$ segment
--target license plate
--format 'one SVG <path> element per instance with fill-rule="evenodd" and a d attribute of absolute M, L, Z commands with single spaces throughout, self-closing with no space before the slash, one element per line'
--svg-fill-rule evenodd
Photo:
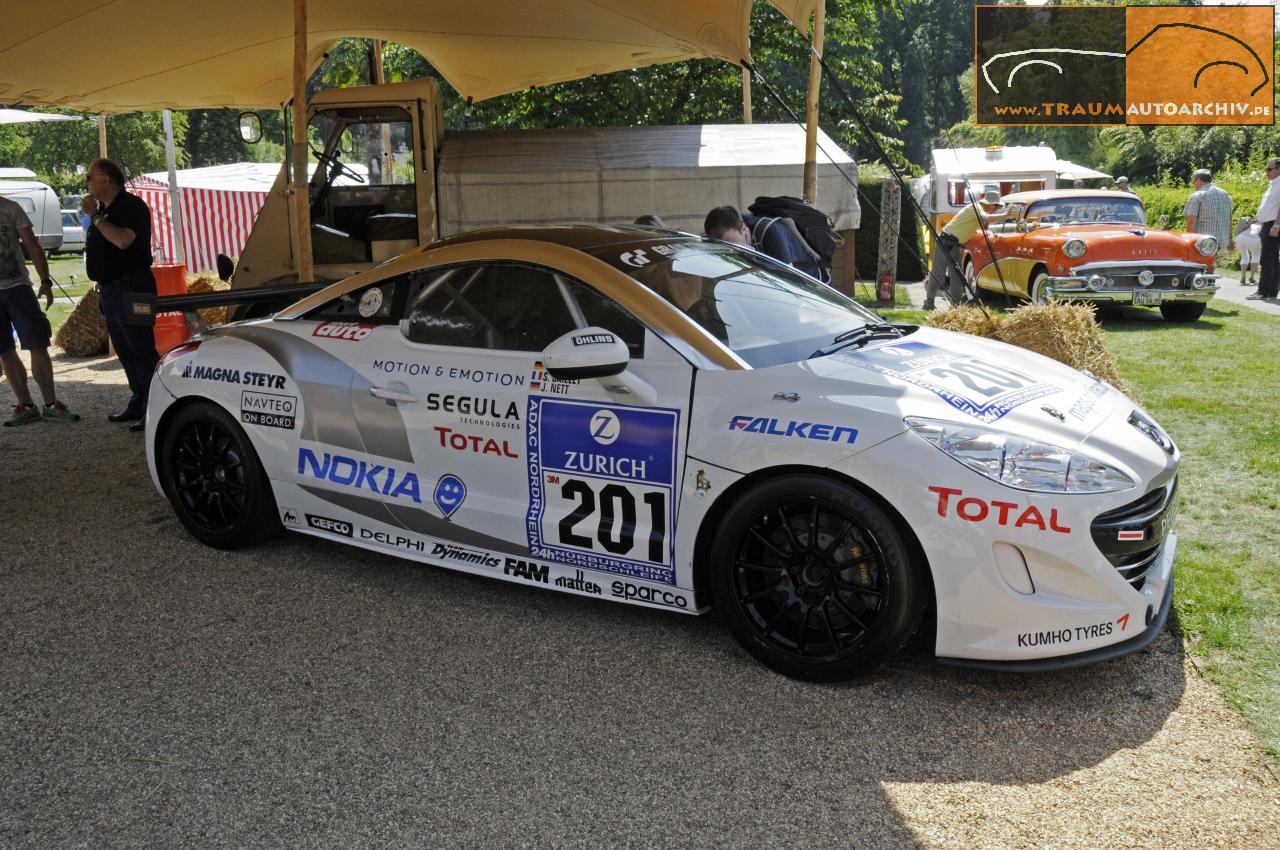
<path fill-rule="evenodd" d="M 1162 298 L 1162 290 L 1137 290 L 1134 294 L 1133 302 L 1135 305 L 1148 306 L 1160 305 Z"/>

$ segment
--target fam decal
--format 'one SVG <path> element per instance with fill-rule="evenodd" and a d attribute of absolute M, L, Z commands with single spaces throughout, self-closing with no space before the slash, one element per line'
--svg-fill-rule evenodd
<path fill-rule="evenodd" d="M 1059 388 L 1008 367 L 918 342 L 902 342 L 851 352 L 841 352 L 833 356 L 856 366 L 889 375 L 933 392 L 953 407 L 986 423 L 994 422 L 1015 408 L 1030 401 L 1059 392 Z"/>
<path fill-rule="evenodd" d="M 241 399 L 241 416 L 244 423 L 291 430 L 295 428 L 297 407 L 297 398 L 293 396 L 244 390 Z"/>
<path fill-rule="evenodd" d="M 418 504 L 422 502 L 419 477 L 413 471 L 400 471 L 394 467 L 377 464 L 365 459 L 336 454 L 325 451 L 318 455 L 309 448 L 299 447 L 297 474 L 301 477 L 310 477 L 358 490 L 368 490 L 379 495 L 389 496 L 395 499 L 407 498 Z"/>
<path fill-rule="evenodd" d="M 505 557 L 503 570 L 504 574 L 544 584 L 549 584 L 549 566 L 545 564 L 539 564 L 521 559 L 510 557 Z"/>
<path fill-rule="evenodd" d="M 527 417 L 527 449 L 530 495 L 525 527 L 532 556 L 571 566 L 619 574 L 674 585 L 674 539 L 676 462 L 680 415 L 679 410 L 594 403 L 530 396 Z"/>
<path fill-rule="evenodd" d="M 1017 503 L 997 500 L 988 501 L 974 497 L 964 497 L 962 489 L 931 486 L 927 490 L 938 494 L 937 513 L 940 517 L 948 517 L 948 510 L 953 515 L 970 522 L 986 522 L 995 521 L 996 525 L 1018 528 L 1029 527 L 1044 532 L 1070 533 L 1071 529 L 1060 524 L 1057 508 L 1050 509 L 1047 521 L 1041 509 L 1033 505 L 1023 509 Z M 951 496 L 959 497 L 955 503 L 951 502 Z"/>
<path fill-rule="evenodd" d="M 846 443 L 852 445 L 855 441 L 859 431 L 850 427 L 799 421 L 737 415 L 730 420 L 730 430 L 759 433 L 782 437 Z"/>
<path fill-rule="evenodd" d="M 270 373 L 207 365 L 198 365 L 188 361 L 179 377 L 274 389 L 284 389 L 286 377 Z"/>

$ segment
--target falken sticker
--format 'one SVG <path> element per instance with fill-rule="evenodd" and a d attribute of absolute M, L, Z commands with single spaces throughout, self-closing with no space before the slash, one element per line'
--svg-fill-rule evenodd
<path fill-rule="evenodd" d="M 596 570 L 667 584 L 675 584 L 674 555 L 675 486 L 679 410 L 603 404 L 530 396 L 527 416 L 529 491 L 529 506 L 525 521 L 531 556 L 579 568 Z"/>
<path fill-rule="evenodd" d="M 905 342 L 834 355 L 844 362 L 894 377 L 933 392 L 953 407 L 986 423 L 994 422 L 1015 408 L 1030 401 L 1059 392 L 1060 388 L 1008 367 L 918 342 Z"/>

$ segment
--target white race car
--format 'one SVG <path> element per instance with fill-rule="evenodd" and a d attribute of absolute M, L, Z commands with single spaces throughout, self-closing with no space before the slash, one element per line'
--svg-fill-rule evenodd
<path fill-rule="evenodd" d="M 718 608 L 747 652 L 786 675 L 821 680 L 845 679 L 895 654 L 926 617 L 936 621 L 936 656 L 949 663 L 1024 670 L 1083 664 L 1132 652 L 1150 643 L 1164 626 L 1172 596 L 1177 448 L 1154 421 L 1112 386 L 1036 354 L 988 340 L 922 327 L 891 324 L 827 287 L 748 248 L 629 226 L 489 230 L 443 241 L 321 290 L 272 316 L 215 328 L 168 352 L 153 377 L 146 436 L 152 478 L 193 536 L 212 547 L 239 547 L 284 528 L 461 571 L 689 614 Z"/>

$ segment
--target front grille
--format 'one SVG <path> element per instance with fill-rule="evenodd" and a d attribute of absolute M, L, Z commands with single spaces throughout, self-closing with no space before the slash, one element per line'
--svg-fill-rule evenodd
<path fill-rule="evenodd" d="M 1176 478 L 1167 484 L 1148 493 L 1132 503 L 1099 515 L 1091 525 L 1091 533 L 1096 546 L 1135 590 L 1141 589 L 1150 570 L 1157 563 L 1176 514 L 1176 498 L 1177 482 Z"/>
<path fill-rule="evenodd" d="M 1098 267 L 1077 269 L 1075 273 L 1086 277 L 1097 274 L 1114 282 L 1108 289 L 1123 290 L 1134 290 L 1146 288 L 1166 289 L 1171 288 L 1192 288 L 1193 275 L 1205 272 L 1205 266 L 1185 265 L 1153 265 L 1149 267 L 1141 265 L 1128 265 L 1112 267 Z M 1149 287 L 1143 287 L 1138 278 L 1138 274 L 1146 268 L 1153 272 L 1155 278 Z"/>

